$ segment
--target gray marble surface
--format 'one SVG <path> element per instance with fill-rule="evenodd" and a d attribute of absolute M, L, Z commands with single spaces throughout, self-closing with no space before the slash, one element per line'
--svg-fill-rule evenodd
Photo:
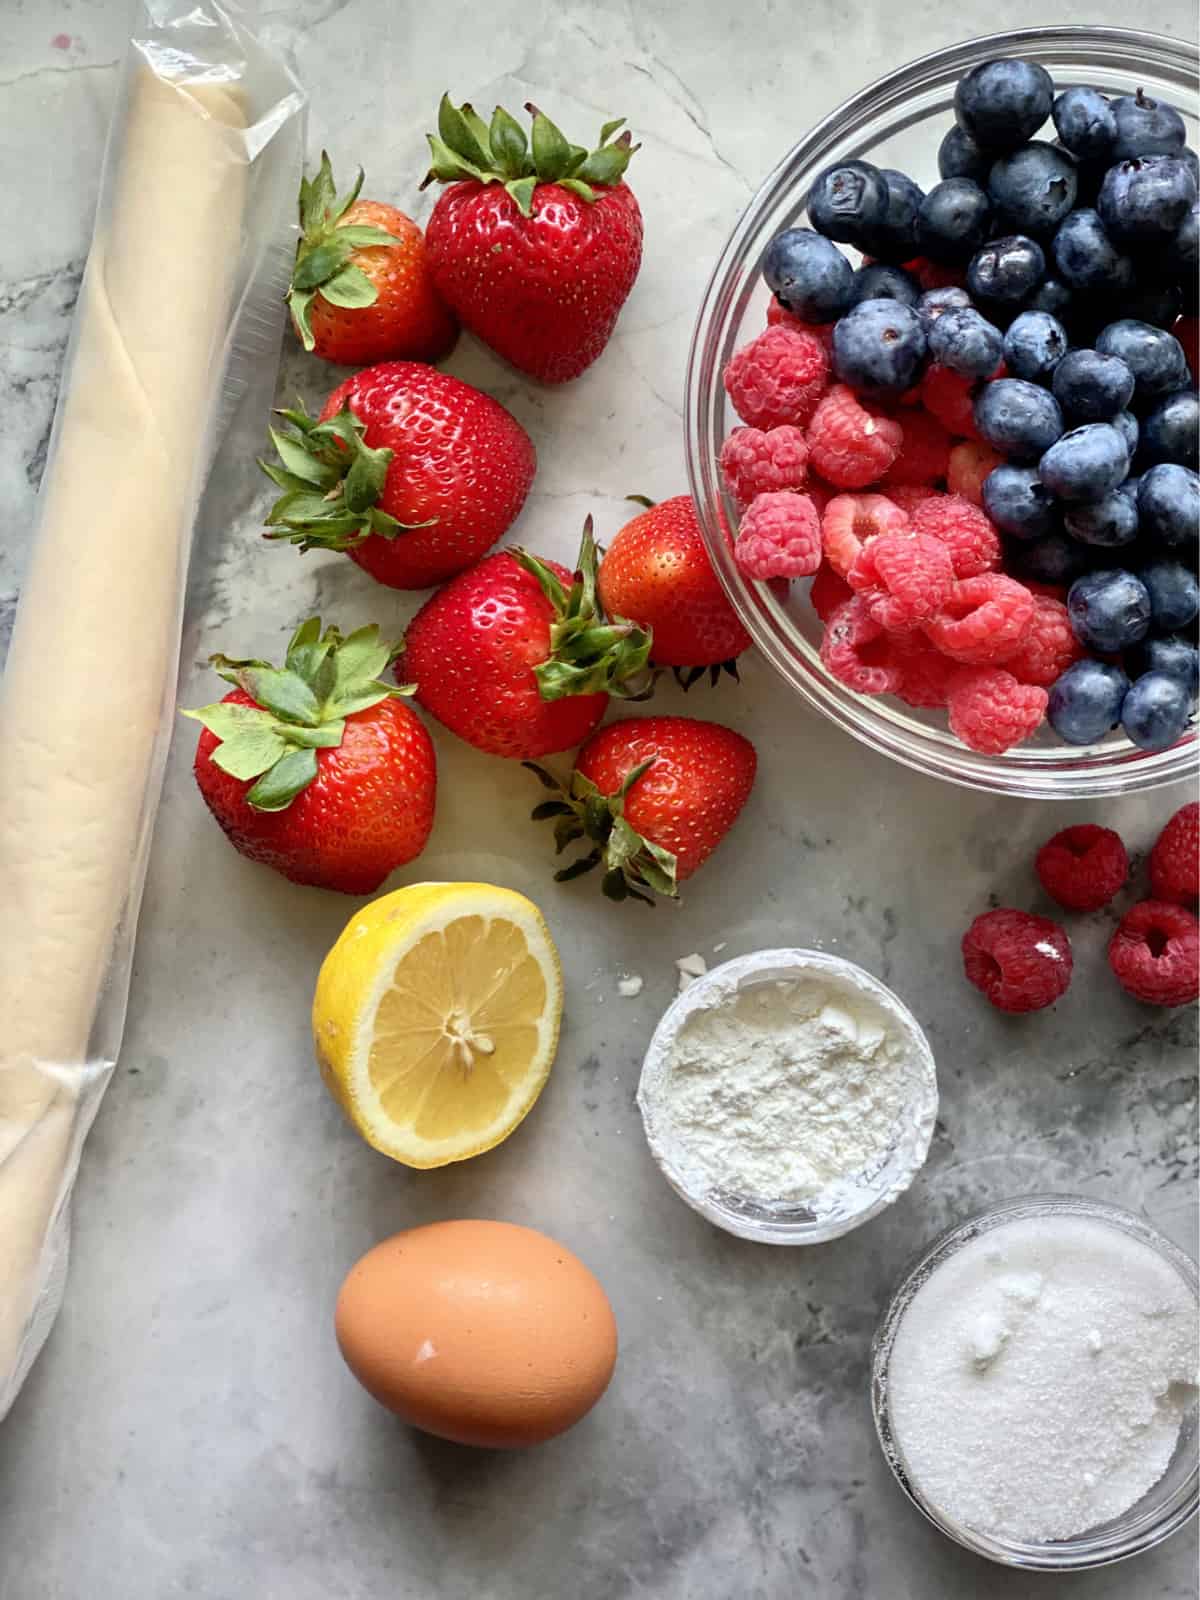
<path fill-rule="evenodd" d="M 994 1014 L 962 983 L 955 944 L 968 918 L 994 902 L 1040 905 L 1029 867 L 1035 845 L 1067 821 L 1100 818 L 1142 852 L 1184 794 L 1066 808 L 985 798 L 904 773 L 815 719 L 752 660 L 742 680 L 689 707 L 735 721 L 759 746 L 761 780 L 735 837 L 673 910 L 602 906 L 589 884 L 551 886 L 526 778 L 437 733 L 442 805 L 428 855 L 406 878 L 480 876 L 527 891 L 542 903 L 566 958 L 569 1003 L 558 1064 L 536 1111 L 501 1149 L 457 1169 L 411 1174 L 365 1148 L 326 1097 L 311 1061 L 306 1015 L 316 968 L 352 906 L 244 863 L 227 847 L 194 792 L 186 729 L 173 750 L 146 895 L 124 1053 L 83 1160 L 69 1291 L 56 1331 L 0 1435 L 0 1600 L 153 1600 L 184 1593 L 224 1600 L 466 1600 L 738 1600 L 973 1597 L 1180 1600 L 1194 1592 L 1196 1540 L 1190 1531 L 1134 1565 L 1057 1581 L 993 1569 L 942 1540 L 901 1498 L 874 1444 L 865 1380 L 870 1333 L 905 1258 L 944 1223 L 996 1198 L 1041 1188 L 1076 1189 L 1133 1205 L 1194 1251 L 1195 1021 L 1126 1001 L 1105 973 L 1106 914 L 1077 923 L 1075 986 L 1054 1012 L 1020 1022 Z M 372 190 L 415 206 L 424 128 L 444 84 L 482 104 L 536 100 L 573 129 L 625 111 L 645 144 L 632 173 L 647 221 L 647 261 L 609 352 L 582 380 L 556 393 L 534 391 L 466 340 L 451 365 L 508 403 L 536 437 L 542 467 L 517 533 L 531 547 L 565 556 L 587 511 L 611 534 L 630 490 L 661 497 L 684 488 L 680 412 L 684 356 L 695 305 L 713 255 L 761 176 L 810 123 L 896 58 L 985 31 L 997 16 L 982 0 L 944 8 L 709 0 L 495 0 L 487 7 L 306 0 L 284 9 L 306 27 L 297 62 L 312 92 L 311 148 L 327 144 L 342 170 L 365 160 Z M 633 1102 L 640 1054 L 675 985 L 674 957 L 724 944 L 728 955 L 775 943 L 813 943 L 857 959 L 897 988 L 925 1024 L 939 1060 L 943 1108 L 926 1173 L 895 1208 L 853 1236 L 803 1253 L 752 1246 L 718 1234 L 671 1195 L 646 1152 Z M 373 1405 L 341 1365 L 329 1323 L 339 1279 L 362 1251 L 397 1227 L 472 1214 L 541 1226 L 578 1251 L 608 1287 L 622 1332 L 618 1373 L 604 1402 L 568 1436 L 529 1454 L 476 1454 L 410 1432 Z M 90 216 L 127 8 L 101 0 L 0 2 L 0 141 L 10 224 L 0 232 L 0 624 L 12 608 Z M 271 652 L 314 606 L 344 622 L 401 623 L 412 607 L 335 556 L 300 557 L 256 538 L 266 492 L 245 462 L 215 486 L 223 516 L 201 555 L 185 646 L 183 704 L 210 698 L 209 651 Z M 1187 0 L 1154 0 L 1138 21 L 1176 35 L 1195 26 Z M 288 348 L 283 387 L 319 399 L 326 374 Z M 1047 21 L 1035 0 L 1013 0 L 1005 25 Z M 619 998 L 615 978 L 630 970 L 646 978 L 639 998 Z M 1110 0 L 1090 20 L 1127 20 Z"/>

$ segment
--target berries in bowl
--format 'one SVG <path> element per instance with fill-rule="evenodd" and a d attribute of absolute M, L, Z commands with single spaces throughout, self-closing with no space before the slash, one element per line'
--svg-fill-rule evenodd
<path fill-rule="evenodd" d="M 755 642 L 801 695 L 863 741 L 912 766 L 974 787 L 1048 797 L 1121 792 L 1156 786 L 1189 773 L 1194 759 L 1196 409 L 1186 313 L 1195 312 L 1195 130 L 1193 53 L 1173 41 L 1113 30 L 1036 29 L 957 46 L 906 67 L 845 104 L 794 149 L 751 204 L 723 252 L 701 310 L 689 365 L 687 424 L 692 484 L 713 563 Z M 722 533 L 722 516 L 738 531 L 731 548 Z"/>

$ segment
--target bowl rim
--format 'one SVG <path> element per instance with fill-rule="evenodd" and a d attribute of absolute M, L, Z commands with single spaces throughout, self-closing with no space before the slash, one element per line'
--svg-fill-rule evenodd
<path fill-rule="evenodd" d="M 1046 799 L 1069 799 L 1141 792 L 1193 778 L 1200 758 L 1200 731 L 1195 727 L 1169 750 L 1143 753 L 1127 741 L 1088 747 L 1055 746 L 1019 747 L 996 758 L 967 750 L 946 728 L 915 722 L 905 710 L 856 694 L 827 675 L 767 584 L 744 579 L 733 562 L 727 527 L 736 522 L 736 511 L 717 470 L 717 454 L 724 431 L 720 371 L 732 350 L 734 334 L 759 278 L 758 265 L 742 261 L 748 244 L 787 192 L 802 192 L 796 174 L 816 162 L 833 139 L 844 142 L 887 113 L 901 110 L 916 88 L 962 72 L 997 53 L 1078 54 L 1097 63 L 1161 73 L 1194 93 L 1200 84 L 1194 47 L 1164 35 L 1116 27 L 1055 25 L 983 35 L 930 52 L 883 75 L 834 108 L 781 158 L 746 205 L 715 263 L 702 296 L 690 344 L 685 384 L 684 431 L 689 484 L 710 560 L 735 611 L 768 663 L 809 705 L 860 742 L 918 772 L 986 792 Z"/>

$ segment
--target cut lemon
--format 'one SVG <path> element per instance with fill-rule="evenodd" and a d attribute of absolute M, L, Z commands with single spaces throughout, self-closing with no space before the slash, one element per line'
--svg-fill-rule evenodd
<path fill-rule="evenodd" d="M 314 998 L 312 1022 L 317 1056 L 325 1082 L 354 1127 L 375 1148 L 410 1167 L 429 1168 L 469 1158 L 495 1146 L 511 1134 L 537 1100 L 554 1061 L 562 1010 L 562 979 L 558 955 L 542 915 L 532 902 L 511 890 L 480 883 L 416 884 L 380 898 L 353 916 L 321 967 Z"/>

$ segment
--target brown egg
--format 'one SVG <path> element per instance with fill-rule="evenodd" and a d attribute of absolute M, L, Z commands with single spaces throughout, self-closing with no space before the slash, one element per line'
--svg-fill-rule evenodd
<path fill-rule="evenodd" d="M 400 1232 L 369 1251 L 350 1271 L 339 1294 L 335 1322 L 338 1344 L 351 1371 L 379 1402 L 415 1426 L 459 1443 L 507 1449 L 535 1445 L 568 1429 L 594 1405 L 607 1386 L 617 1357 L 617 1332 L 611 1306 L 598 1280 L 571 1251 L 539 1232 L 508 1223 L 464 1220 L 439 1223 Z"/>

